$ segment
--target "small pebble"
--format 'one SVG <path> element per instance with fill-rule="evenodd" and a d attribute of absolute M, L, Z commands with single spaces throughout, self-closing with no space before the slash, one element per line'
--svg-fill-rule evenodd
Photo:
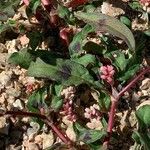
<path fill-rule="evenodd" d="M 5 117 L 0 117 L 0 133 L 7 135 L 8 135 L 9 129 L 9 124 L 7 122 Z"/>
<path fill-rule="evenodd" d="M 39 150 L 39 148 L 37 144 L 32 143 L 28 143 L 27 149 L 25 150 Z"/>
<path fill-rule="evenodd" d="M 52 132 L 48 133 L 50 134 L 46 134 L 44 133 L 42 134 L 43 142 L 43 149 L 45 149 L 53 145 L 54 141 L 54 136 Z"/>
<path fill-rule="evenodd" d="M 21 110 L 25 109 L 24 108 L 23 102 L 19 99 L 17 99 L 13 104 L 14 107 L 19 109 Z"/>

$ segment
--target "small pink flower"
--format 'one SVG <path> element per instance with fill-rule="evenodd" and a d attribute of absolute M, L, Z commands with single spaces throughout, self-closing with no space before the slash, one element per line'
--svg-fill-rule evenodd
<path fill-rule="evenodd" d="M 91 106 L 89 107 L 91 108 L 87 108 L 86 107 L 85 112 L 84 114 L 85 118 L 92 120 L 91 119 L 95 118 L 99 120 L 100 119 L 100 115 L 101 115 L 99 111 L 99 106 L 95 104 Z"/>
<path fill-rule="evenodd" d="M 140 3 L 144 4 L 145 6 L 149 6 L 150 4 L 150 0 L 140 0 Z"/>
<path fill-rule="evenodd" d="M 27 6 L 28 6 L 30 2 L 28 1 L 30 0 L 23 0 L 24 4 Z"/>
<path fill-rule="evenodd" d="M 76 116 L 73 111 L 72 105 L 72 101 L 71 104 L 69 100 L 64 103 L 66 104 L 63 104 L 62 111 L 61 109 L 60 114 L 64 115 L 62 116 L 67 116 L 67 119 L 70 121 L 75 122 L 77 118 L 76 117 Z"/>
<path fill-rule="evenodd" d="M 105 75 L 101 75 L 101 77 L 103 80 L 107 79 L 107 76 Z"/>
<path fill-rule="evenodd" d="M 110 65 L 106 65 L 108 66 L 101 66 L 100 69 L 101 76 L 100 74 L 101 79 L 102 79 L 109 83 L 110 84 L 114 83 L 113 82 L 113 76 L 115 72 L 114 69 L 114 67 Z"/>

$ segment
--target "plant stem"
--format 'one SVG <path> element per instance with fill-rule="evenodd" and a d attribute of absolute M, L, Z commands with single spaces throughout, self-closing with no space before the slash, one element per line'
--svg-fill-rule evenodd
<path fill-rule="evenodd" d="M 52 129 L 58 136 L 66 145 L 71 146 L 72 144 L 71 140 L 65 135 L 67 134 L 62 133 L 57 127 L 48 120 L 46 120 L 45 123 L 49 125 Z"/>
<path fill-rule="evenodd" d="M 109 136 L 103 144 L 103 146 L 108 146 L 109 141 L 111 136 L 113 127 L 115 120 L 115 113 L 118 103 L 119 100 L 123 94 L 131 88 L 134 84 L 138 82 L 141 77 L 142 76 L 147 73 L 150 72 L 150 67 L 146 67 L 148 68 L 144 69 L 134 78 L 133 79 L 130 83 L 126 86 L 116 95 L 112 95 L 111 98 L 111 106 L 109 114 L 109 118 L 108 123 L 107 131 L 109 134 Z M 116 92 L 117 94 L 117 91 Z"/>
<path fill-rule="evenodd" d="M 3 111 L 5 112 L 0 112 L 0 116 L 7 116 L 5 115 L 17 116 L 32 117 L 34 117 L 41 118 L 47 125 L 51 127 L 51 128 L 64 143 L 70 147 L 72 146 L 72 142 L 65 134 L 60 131 L 60 129 L 58 129 L 48 117 L 44 115 L 37 113 L 28 112 L 20 111 Z"/>
<path fill-rule="evenodd" d="M 118 101 L 114 100 L 113 96 L 111 99 L 112 102 L 109 114 L 108 126 L 107 131 L 111 136 L 113 126 L 114 124 L 115 113 L 117 104 L 117 102 Z M 112 101 L 112 99 L 113 99 L 113 100 Z"/>
<path fill-rule="evenodd" d="M 119 98 L 127 91 L 138 81 L 139 81 L 142 76 L 147 73 L 150 72 L 150 67 L 149 67 L 145 69 L 140 72 L 139 75 L 136 76 L 128 85 L 119 92 L 118 97 Z"/>

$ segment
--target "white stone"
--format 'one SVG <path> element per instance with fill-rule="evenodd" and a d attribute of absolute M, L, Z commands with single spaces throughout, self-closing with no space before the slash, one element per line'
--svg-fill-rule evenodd
<path fill-rule="evenodd" d="M 4 44 L 0 43 L 0 53 L 8 52 L 7 51 L 7 50 Z"/>
<path fill-rule="evenodd" d="M 13 106 L 21 110 L 25 109 L 24 108 L 23 102 L 19 99 L 17 99 L 13 104 Z"/>
<path fill-rule="evenodd" d="M 110 3 L 106 1 L 105 3 L 104 1 L 101 7 L 101 12 L 104 14 L 115 17 L 116 16 L 118 16 L 125 13 L 124 10 L 120 9 L 122 8 L 113 7 L 111 3 L 110 5 Z"/>
<path fill-rule="evenodd" d="M 28 143 L 27 148 L 27 150 L 39 150 L 39 146 L 38 148 L 37 144 L 32 143 Z"/>
<path fill-rule="evenodd" d="M 70 124 L 70 127 L 69 125 L 66 131 L 66 134 L 71 140 L 75 142 L 76 140 L 76 136 L 75 132 L 73 128 L 73 124 Z"/>
<path fill-rule="evenodd" d="M 0 85 L 3 86 L 8 86 L 10 84 L 11 74 L 8 74 L 4 71 L 3 70 L 0 74 Z"/>
<path fill-rule="evenodd" d="M 52 132 L 48 133 L 50 134 L 46 134 L 44 133 L 42 134 L 43 142 L 43 149 L 45 149 L 53 145 L 54 141 L 54 136 Z"/>
<path fill-rule="evenodd" d="M 15 38 L 14 40 L 10 41 L 8 41 L 6 42 L 6 46 L 8 50 L 8 54 L 13 54 L 11 53 L 17 52 L 16 45 L 17 42 Z"/>
<path fill-rule="evenodd" d="M 141 84 L 140 89 L 145 90 L 149 88 L 150 88 L 150 78 L 145 78 L 142 82 L 142 86 Z"/>
<path fill-rule="evenodd" d="M 33 139 L 34 137 L 37 133 L 40 128 L 39 124 L 35 122 L 31 122 L 30 125 L 32 128 L 28 128 L 27 133 L 27 134 L 29 138 L 29 140 Z"/>
<path fill-rule="evenodd" d="M 7 90 L 6 88 L 6 92 L 9 96 L 18 97 L 20 96 L 21 92 L 19 89 L 12 88 L 8 88 Z"/>

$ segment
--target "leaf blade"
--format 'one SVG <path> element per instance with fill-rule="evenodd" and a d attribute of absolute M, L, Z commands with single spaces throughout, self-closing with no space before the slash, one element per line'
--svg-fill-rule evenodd
<path fill-rule="evenodd" d="M 93 26 L 94 26 L 96 31 L 104 31 L 121 38 L 122 39 L 123 39 L 131 50 L 135 50 L 135 42 L 134 37 L 132 33 L 126 25 L 125 25 L 118 20 L 112 17 L 105 15 L 101 13 L 90 13 L 78 12 L 76 13 L 75 14 L 75 15 L 77 18 L 82 19 L 87 23 Z"/>

